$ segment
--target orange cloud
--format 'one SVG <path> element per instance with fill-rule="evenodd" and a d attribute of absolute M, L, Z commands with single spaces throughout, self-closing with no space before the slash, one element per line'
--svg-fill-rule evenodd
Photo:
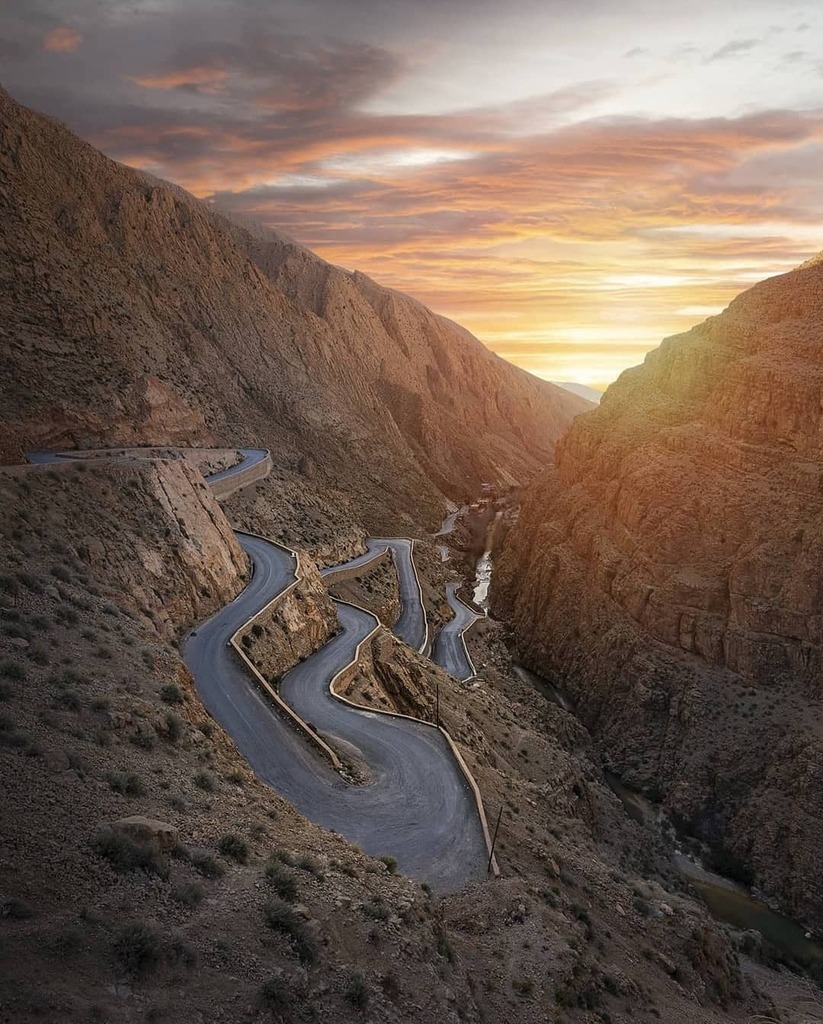
<path fill-rule="evenodd" d="M 61 26 L 50 31 L 43 37 L 43 49 L 49 52 L 60 53 L 73 53 L 78 49 L 83 40 L 83 36 L 74 29 L 67 26 Z"/>
<path fill-rule="evenodd" d="M 204 65 L 197 67 L 192 67 L 174 70 L 166 73 L 139 77 L 130 77 L 132 81 L 144 88 L 155 90 L 169 90 L 181 88 L 189 88 L 208 93 L 217 92 L 224 88 L 225 82 L 229 75 L 229 71 L 223 67 Z"/>

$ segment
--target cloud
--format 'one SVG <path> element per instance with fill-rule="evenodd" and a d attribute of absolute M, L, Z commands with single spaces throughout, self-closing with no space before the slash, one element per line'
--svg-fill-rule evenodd
<path fill-rule="evenodd" d="M 131 80 L 143 88 L 153 90 L 190 89 L 207 93 L 221 91 L 230 72 L 225 68 L 213 64 L 178 69 L 173 71 L 151 75 L 139 76 L 130 76 Z"/>
<path fill-rule="evenodd" d="M 749 91 L 747 113 L 730 117 L 699 116 L 702 84 L 722 77 L 743 88 L 721 63 L 763 46 L 764 67 L 772 69 L 792 45 L 770 41 L 767 22 L 751 18 L 747 37 L 713 48 L 729 34 L 702 32 L 699 18 L 674 32 L 646 21 L 646 4 L 627 0 L 605 43 L 602 0 L 586 0 L 579 13 L 603 55 L 575 64 L 572 42 L 586 35 L 575 22 L 563 62 L 545 61 L 529 35 L 530 16 L 551 19 L 560 49 L 565 25 L 562 0 L 516 0 L 513 10 L 482 0 L 280 0 L 271 6 L 247 0 L 203 0 L 194 7 L 183 0 L 66 0 L 58 24 L 52 0 L 28 0 L 0 17 L 10 67 L 8 85 L 26 102 L 64 119 L 103 151 L 215 200 L 219 206 L 283 230 L 331 260 L 412 293 L 472 329 L 497 350 L 548 376 L 564 352 L 614 368 L 684 326 L 685 310 L 721 307 L 754 277 L 780 272 L 821 246 L 813 237 L 823 223 L 823 109 L 788 109 L 760 110 Z M 508 60 L 527 85 L 510 102 L 482 89 L 487 102 L 468 104 L 503 66 L 485 67 L 482 61 Z M 688 97 L 688 117 L 662 115 L 673 88 Z M 58 84 L 52 55 L 83 44 L 83 60 L 63 61 Z M 75 33 L 60 51 L 43 47 L 61 32 Z M 658 111 L 644 116 L 602 116 L 618 110 Z M 647 73 L 654 61 L 665 64 L 669 79 Z M 710 96 L 703 110 L 725 109 Z M 810 90 L 798 106 L 813 106 Z"/>
<path fill-rule="evenodd" d="M 726 44 L 718 49 L 705 59 L 704 63 L 707 64 L 739 56 L 750 51 L 760 44 L 760 40 L 756 39 L 747 39 L 743 40 L 733 41 Z"/>
<path fill-rule="evenodd" d="M 79 47 L 83 41 L 83 36 L 73 28 L 66 26 L 61 26 L 48 31 L 43 38 L 43 49 L 49 52 L 58 53 L 74 53 Z"/>

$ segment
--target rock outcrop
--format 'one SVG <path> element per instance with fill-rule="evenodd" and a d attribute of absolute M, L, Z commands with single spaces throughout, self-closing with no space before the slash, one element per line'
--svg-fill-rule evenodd
<path fill-rule="evenodd" d="M 496 574 L 493 609 L 511 622 L 522 657 L 532 666 L 553 675 L 577 697 L 579 712 L 625 780 L 653 792 L 735 866 L 790 910 L 821 923 L 820 851 L 823 841 L 823 715 L 820 704 L 823 665 L 823 264 L 817 259 L 789 274 L 763 282 L 737 298 L 724 313 L 665 343 L 608 389 L 600 408 L 577 420 L 556 450 L 556 468 L 531 487 Z"/>
<path fill-rule="evenodd" d="M 243 587 L 247 562 L 226 519 L 198 470 L 184 461 L 102 459 L 91 464 L 81 461 L 39 466 L 9 467 L 0 472 L 0 496 L 6 529 L 38 538 L 50 538 L 55 554 L 56 589 L 79 573 L 104 571 L 123 608 L 137 619 L 150 620 L 158 631 L 169 638 L 178 635 L 182 628 L 202 619 L 232 599 Z"/>
<path fill-rule="evenodd" d="M 408 514 L 426 526 L 442 519 L 443 493 L 459 498 L 475 493 L 483 480 L 505 484 L 530 479 L 550 455 L 553 443 L 586 402 L 499 359 L 465 331 L 408 298 L 331 265 L 274 232 L 251 230 L 232 222 L 182 190 L 107 159 L 54 121 L 25 109 L 0 90 L 0 417 L 26 447 L 99 446 L 118 444 L 257 444 L 272 448 L 282 466 L 301 467 L 313 491 L 355 494 L 367 520 L 370 508 Z"/>

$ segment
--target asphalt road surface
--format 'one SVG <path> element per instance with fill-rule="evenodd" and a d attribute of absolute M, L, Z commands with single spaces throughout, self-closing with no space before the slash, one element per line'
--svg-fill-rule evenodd
<path fill-rule="evenodd" d="M 302 719 L 312 724 L 331 745 L 362 763 L 369 777 L 368 785 L 351 783 L 333 769 L 263 696 L 228 642 L 235 631 L 295 579 L 296 561 L 289 552 L 268 541 L 235 531 L 235 535 L 251 561 L 252 578 L 241 594 L 190 633 L 180 648 L 205 707 L 229 734 L 258 777 L 313 821 L 342 834 L 373 856 L 392 855 L 403 873 L 425 880 L 440 891 L 453 891 L 486 873 L 486 848 L 474 797 L 442 734 L 434 728 L 405 719 L 353 708 L 331 696 L 331 679 L 353 659 L 358 643 L 370 633 L 376 621 L 372 615 L 345 603 L 335 602 L 341 631 L 311 657 L 296 666 L 281 679 L 280 695 Z M 371 539 L 367 553 L 336 569 L 365 565 L 389 547 L 393 552 L 403 607 L 394 634 L 421 652 L 428 646 L 428 626 L 413 558 L 413 544 L 408 539 Z M 242 449 L 243 459 L 236 465 L 207 478 L 210 482 L 246 472 L 269 453 L 258 449 Z M 71 455 L 35 451 L 28 461 L 42 463 L 71 460 Z"/>
<path fill-rule="evenodd" d="M 227 642 L 236 629 L 293 580 L 295 567 L 292 557 L 282 549 L 260 538 L 236 534 L 253 566 L 252 578 L 245 591 L 188 636 L 181 650 L 207 710 L 228 732 L 257 775 L 310 819 L 347 837 L 373 856 L 393 855 L 403 873 L 428 881 L 440 891 L 451 891 L 486 873 L 486 849 L 474 798 L 440 731 L 424 725 L 348 706 L 331 695 L 328 685 L 335 674 L 352 660 L 357 644 L 374 629 L 374 617 L 347 604 L 335 602 L 342 631 L 320 650 L 282 677 L 280 695 L 304 720 L 314 725 L 326 740 L 364 763 L 371 778 L 367 785 L 347 783 L 262 696 Z"/>
<path fill-rule="evenodd" d="M 247 472 L 268 457 L 269 453 L 266 449 L 243 448 L 236 450 L 241 457 L 237 464 L 221 471 L 206 476 L 207 482 L 211 484 L 229 477 Z M 35 451 L 26 453 L 26 458 L 29 463 L 38 464 L 82 460 L 96 455 L 103 456 L 109 451 L 119 452 L 124 449 L 90 449 L 76 452 L 63 452 Z M 139 458 L 139 448 L 126 449 L 131 453 L 131 457 Z"/>
<path fill-rule="evenodd" d="M 324 577 L 343 571 L 367 565 L 387 549 L 392 551 L 398 578 L 401 611 L 392 631 L 397 637 L 420 653 L 425 652 L 429 642 L 428 624 L 419 581 L 413 559 L 413 542 L 404 538 L 369 538 L 367 542 L 367 552 L 347 562 L 320 570 Z"/>
<path fill-rule="evenodd" d="M 237 450 L 241 457 L 240 462 L 234 466 L 228 468 L 206 476 L 207 483 L 211 484 L 237 474 L 247 472 L 259 463 L 265 460 L 269 454 L 268 450 L 264 449 L 257 449 L 243 448 Z"/>
<path fill-rule="evenodd" d="M 433 645 L 432 660 L 443 668 L 456 679 L 463 681 L 475 676 L 475 670 L 468 653 L 463 636 L 463 631 L 477 619 L 481 617 L 457 597 L 458 583 L 450 582 L 447 586 L 447 599 L 454 613 L 454 617 L 442 627 Z"/>

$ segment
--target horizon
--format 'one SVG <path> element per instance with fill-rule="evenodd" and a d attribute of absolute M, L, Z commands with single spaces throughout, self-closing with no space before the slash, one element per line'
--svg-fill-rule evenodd
<path fill-rule="evenodd" d="M 823 13 L 808 2 L 700 3 L 688 12 L 659 10 L 647 0 L 633 0 L 615 11 L 603 0 L 591 0 L 574 12 L 560 0 L 549 5 L 520 0 L 502 12 L 490 3 L 401 4 L 376 2 L 284 1 L 267 13 L 251 2 L 193 4 L 185 0 L 146 0 L 133 4 L 69 0 L 56 15 L 51 4 L 36 0 L 23 10 L 0 12 L 5 85 L 17 100 L 62 120 L 109 155 L 291 235 L 332 263 L 360 271 L 413 296 L 470 330 L 493 351 L 546 380 L 580 383 L 600 390 L 662 341 L 721 311 L 735 295 L 763 278 L 788 271 L 823 248 L 823 187 L 816 172 L 823 154 Z"/>

